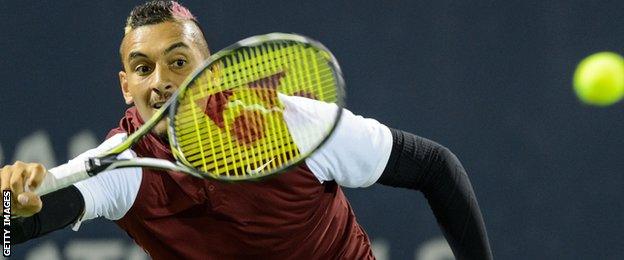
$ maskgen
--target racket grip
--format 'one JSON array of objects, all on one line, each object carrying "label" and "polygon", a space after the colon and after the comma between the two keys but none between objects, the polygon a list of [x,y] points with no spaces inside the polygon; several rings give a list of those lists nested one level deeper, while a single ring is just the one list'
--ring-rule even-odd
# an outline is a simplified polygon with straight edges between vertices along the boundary
[{"label": "racket grip", "polygon": [[81,181],[90,177],[90,176],[87,172],[85,162],[80,160],[75,160],[63,165],[61,165],[49,170],[46,174],[42,182],[34,191],[38,196],[41,196],[69,186],[77,182]]}]

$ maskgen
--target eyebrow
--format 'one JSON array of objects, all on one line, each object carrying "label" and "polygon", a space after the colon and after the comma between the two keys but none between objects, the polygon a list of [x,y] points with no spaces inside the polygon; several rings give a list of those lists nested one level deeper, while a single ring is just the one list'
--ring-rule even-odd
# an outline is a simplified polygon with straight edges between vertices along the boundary
[{"label": "eyebrow", "polygon": [[178,42],[173,44],[163,51],[163,55],[165,55],[174,50],[174,49],[181,48],[187,48],[188,50],[189,46],[188,45],[182,42]]},{"label": "eyebrow", "polygon": [[[186,44],[182,42],[178,42],[173,44],[163,51],[163,55],[165,55],[178,48],[188,48],[190,47]],[[132,51],[134,52],[130,52],[128,56],[130,61],[131,60],[141,57],[143,58],[147,58],[149,57],[145,54],[141,52],[137,51]]]},{"label": "eyebrow", "polygon": [[136,51],[132,51],[134,52],[130,52],[128,56],[129,56],[129,60],[132,60],[139,57],[147,58],[148,56],[146,54]]}]

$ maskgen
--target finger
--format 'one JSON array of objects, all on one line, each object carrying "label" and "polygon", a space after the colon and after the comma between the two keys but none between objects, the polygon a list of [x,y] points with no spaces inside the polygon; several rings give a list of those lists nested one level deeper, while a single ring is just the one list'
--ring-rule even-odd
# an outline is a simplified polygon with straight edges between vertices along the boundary
[{"label": "finger", "polygon": [[11,172],[11,166],[6,166],[2,168],[2,172],[0,174],[0,187],[2,191],[10,189],[9,188]]},{"label": "finger", "polygon": [[16,210],[16,215],[23,216],[29,216],[33,215],[37,213],[41,210],[42,206],[42,202],[39,196],[32,192],[24,192],[18,196],[17,201],[19,205],[18,210]]},{"label": "finger", "polygon": [[38,187],[42,182],[45,176],[45,174],[47,174],[46,170],[44,166],[40,164],[39,164],[34,163],[29,165],[29,170],[31,174],[30,175],[26,183],[30,189],[31,190],[33,190]]},{"label": "finger", "polygon": [[15,197],[24,191],[24,177],[26,173],[26,167],[22,165],[17,166],[17,164],[14,168],[13,166],[13,171],[10,177],[10,187]]}]

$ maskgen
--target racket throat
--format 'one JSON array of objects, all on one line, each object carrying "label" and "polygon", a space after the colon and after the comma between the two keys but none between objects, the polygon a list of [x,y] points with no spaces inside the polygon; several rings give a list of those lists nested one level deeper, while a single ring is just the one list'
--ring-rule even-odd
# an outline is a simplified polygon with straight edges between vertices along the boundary
[{"label": "racket throat", "polygon": [[108,170],[111,165],[117,161],[119,161],[116,157],[118,156],[116,155],[106,155],[108,156],[101,157],[97,157],[89,158],[86,162],[86,171],[89,176],[94,176],[103,171]]}]

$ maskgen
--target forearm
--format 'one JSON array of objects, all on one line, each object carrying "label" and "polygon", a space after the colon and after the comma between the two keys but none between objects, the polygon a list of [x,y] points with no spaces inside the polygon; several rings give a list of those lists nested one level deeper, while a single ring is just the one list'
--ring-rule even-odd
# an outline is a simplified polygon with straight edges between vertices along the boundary
[{"label": "forearm", "polygon": [[12,242],[18,244],[39,237],[56,230],[61,229],[75,222],[81,215],[84,210],[84,200],[82,195],[74,185],[68,187],[51,193],[41,197],[43,206],[40,212],[30,217],[14,219],[11,224]]},{"label": "forearm", "polygon": [[392,129],[393,145],[390,160],[377,183],[389,186],[407,188],[421,191],[425,196],[454,253],[458,259],[493,259],[483,219],[472,186],[464,169],[458,159],[446,148],[430,140],[398,130]]}]

